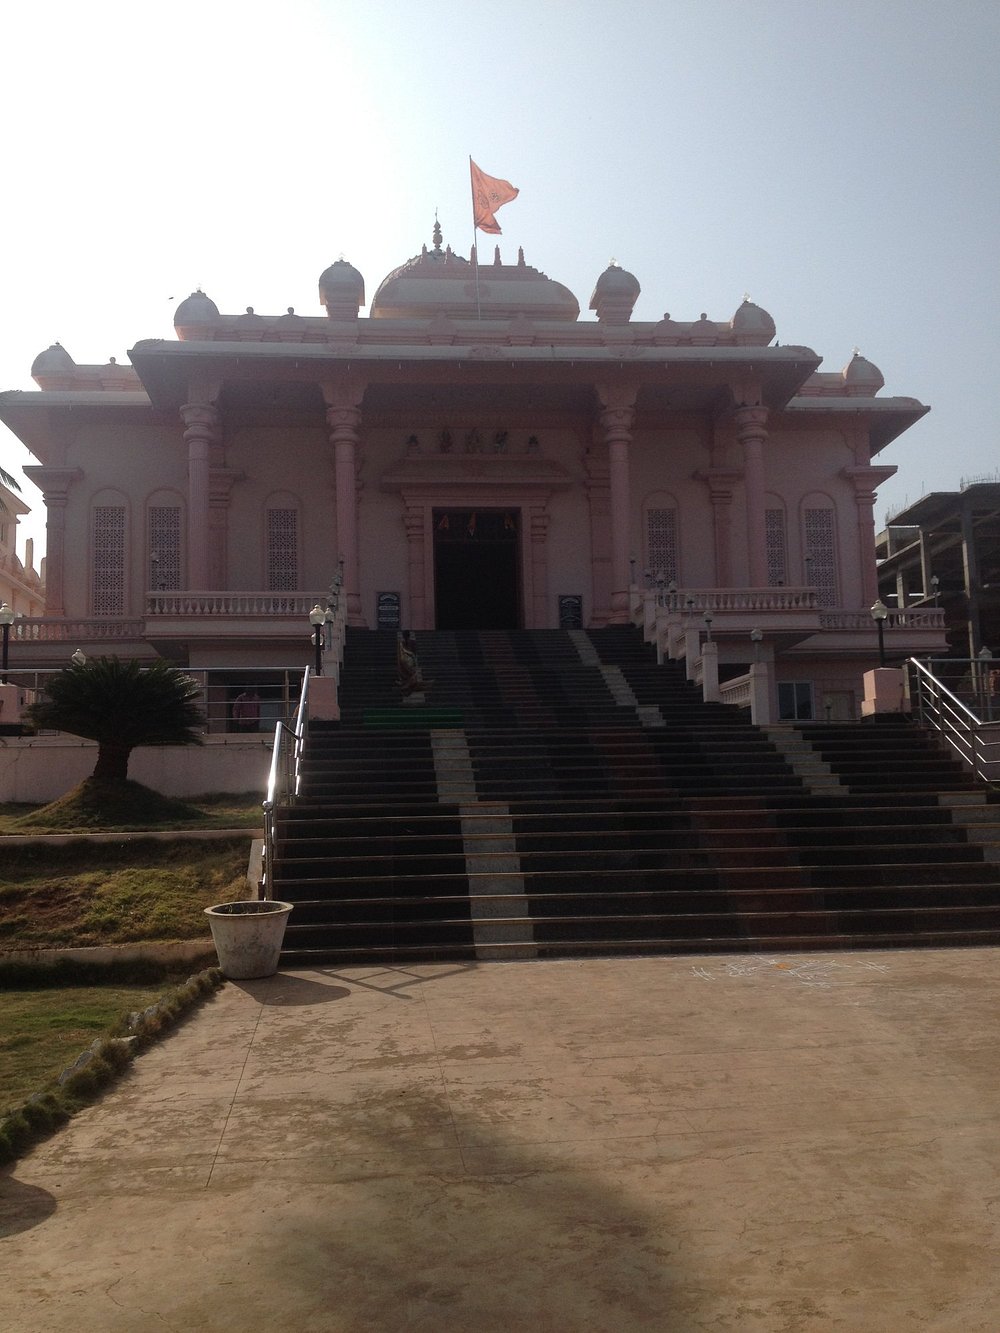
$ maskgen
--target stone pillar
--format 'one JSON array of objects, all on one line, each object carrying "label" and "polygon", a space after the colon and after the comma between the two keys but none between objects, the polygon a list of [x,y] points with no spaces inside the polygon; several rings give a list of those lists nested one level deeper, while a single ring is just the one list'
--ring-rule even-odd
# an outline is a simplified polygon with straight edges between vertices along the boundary
[{"label": "stone pillar", "polygon": [[358,491],[357,474],[360,439],[361,407],[365,385],[351,378],[346,381],[323,385],[324,398],[327,404],[326,419],[334,462],[337,549],[332,555],[331,566],[335,567],[341,557],[344,562],[344,592],[346,596],[347,624],[361,626],[366,623],[362,614],[359,573],[358,512]]},{"label": "stone pillar", "polygon": [[[857,545],[860,565],[861,605],[868,609],[878,598],[878,583],[874,512],[877,486],[896,473],[895,466],[855,466],[845,469],[845,475],[853,482],[858,524]],[[899,611],[905,610],[906,603],[904,598],[897,603]]]},{"label": "stone pillar", "polygon": [[403,626],[416,630],[425,630],[433,628],[427,621],[426,592],[426,561],[425,548],[426,534],[425,511],[423,504],[408,504],[404,516],[404,525],[407,539],[408,553],[409,604],[408,612],[403,621]]},{"label": "stone pillar", "polygon": [[749,585],[759,589],[767,586],[766,516],[766,497],[763,447],[767,437],[766,425],[769,409],[761,406],[741,406],[734,411],[734,420],[738,439],[743,449],[744,461],[744,482],[748,554],[747,568]]},{"label": "stone pillar", "polygon": [[209,528],[208,561],[209,582],[208,587],[215,590],[228,588],[228,516],[232,487],[235,482],[244,480],[244,475],[224,468],[213,467],[210,472]]},{"label": "stone pillar", "polygon": [[[46,616],[61,617],[66,616],[65,599],[65,561],[66,557],[65,514],[70,486],[84,476],[82,470],[75,468],[54,468],[36,465],[23,467],[25,474],[41,489],[46,509],[45,612]],[[75,614],[86,614],[87,605],[75,608]]]},{"label": "stone pillar", "polygon": [[719,702],[721,697],[719,686],[718,653],[718,643],[713,640],[706,640],[700,647],[702,678],[702,686],[703,698],[705,702]]},{"label": "stone pillar", "polygon": [[210,481],[212,444],[218,436],[219,418],[216,408],[208,403],[188,403],[180,408],[188,454],[188,540],[187,585],[190,590],[208,590],[211,586],[209,555],[210,547]]},{"label": "stone pillar", "polygon": [[592,585],[590,624],[596,626],[607,624],[610,613],[611,575],[610,507],[607,466],[604,458],[592,449],[585,454],[584,463],[587,475],[586,486],[590,520],[591,575]]},{"label": "stone pillar", "polygon": [[636,390],[634,386],[599,386],[598,391],[602,406],[600,420],[608,452],[611,530],[611,565],[612,583],[610,623],[626,623],[630,621],[629,589],[630,583],[630,557],[631,500],[629,452],[635,415]]},{"label": "stone pillar", "polygon": [[525,623],[528,628],[549,628],[549,617],[547,539],[549,516],[542,508],[532,506],[528,514],[529,532],[529,557],[531,577],[530,598],[531,608],[525,607]]},{"label": "stone pillar", "polygon": [[735,485],[740,474],[729,470],[713,469],[702,475],[702,479],[708,483],[713,515],[713,526],[715,542],[716,586],[724,588],[733,586],[732,540],[731,531],[731,510]]}]

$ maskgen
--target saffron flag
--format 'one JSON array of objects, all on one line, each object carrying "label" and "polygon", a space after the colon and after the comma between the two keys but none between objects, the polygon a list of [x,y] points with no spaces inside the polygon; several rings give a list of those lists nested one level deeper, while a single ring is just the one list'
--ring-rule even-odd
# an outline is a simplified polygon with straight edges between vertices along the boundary
[{"label": "saffron flag", "polygon": [[494,215],[499,208],[517,197],[520,191],[507,181],[486,175],[473,161],[470,155],[470,165],[474,221],[474,228],[490,234],[502,234]]}]

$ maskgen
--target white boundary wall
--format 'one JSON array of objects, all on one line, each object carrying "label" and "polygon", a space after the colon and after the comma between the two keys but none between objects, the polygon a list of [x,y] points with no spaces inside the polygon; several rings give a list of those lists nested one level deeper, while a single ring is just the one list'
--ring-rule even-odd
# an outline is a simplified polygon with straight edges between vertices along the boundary
[{"label": "white boundary wall", "polygon": [[[169,797],[187,797],[208,793],[230,793],[259,792],[264,799],[274,737],[261,733],[259,737],[231,736],[206,737],[203,746],[169,747],[140,747],[132,752],[128,777]],[[34,803],[52,801],[92,774],[98,756],[96,743],[61,735],[56,737],[0,737],[0,801]]]}]

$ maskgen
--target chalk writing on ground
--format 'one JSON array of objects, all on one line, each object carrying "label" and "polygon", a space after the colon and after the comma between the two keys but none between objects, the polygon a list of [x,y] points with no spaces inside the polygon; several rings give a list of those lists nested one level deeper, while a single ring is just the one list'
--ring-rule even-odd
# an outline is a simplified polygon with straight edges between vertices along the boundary
[{"label": "chalk writing on ground", "polygon": [[692,969],[694,975],[705,980],[757,978],[767,975],[778,975],[813,989],[829,989],[833,986],[863,979],[864,974],[878,973],[883,974],[889,971],[889,965],[868,959],[844,960],[812,957],[800,959],[758,957],[742,958],[721,959],[716,963],[695,965]]}]

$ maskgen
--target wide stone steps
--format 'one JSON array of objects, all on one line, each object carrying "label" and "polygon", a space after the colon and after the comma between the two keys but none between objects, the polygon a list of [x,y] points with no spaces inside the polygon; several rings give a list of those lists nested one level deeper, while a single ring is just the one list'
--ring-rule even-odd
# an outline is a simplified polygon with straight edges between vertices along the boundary
[{"label": "wide stone steps", "polygon": [[[736,710],[705,704],[672,663],[659,668],[634,631],[608,630],[574,638],[563,634],[417,636],[424,676],[435,680],[425,708],[401,705],[395,686],[395,636],[350,631],[341,689],[344,723],[310,731],[300,802],[280,814],[274,895],[296,903],[286,938],[286,962],[328,962],[571,956],[577,953],[857,947],[939,942],[1000,942],[1000,874],[940,801],[980,801],[961,772],[913,727],[802,726],[771,743]],[[799,771],[823,774],[822,791],[805,787]]]}]

